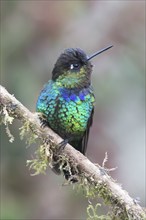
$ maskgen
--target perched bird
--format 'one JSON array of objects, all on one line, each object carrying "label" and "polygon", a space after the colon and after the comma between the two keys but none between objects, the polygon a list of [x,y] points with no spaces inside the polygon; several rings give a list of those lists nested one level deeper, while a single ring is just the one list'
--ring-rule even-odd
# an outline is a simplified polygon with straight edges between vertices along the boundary
[{"label": "perched bird", "polygon": [[47,125],[64,139],[64,145],[68,142],[76,149],[82,153],[85,154],[87,147],[90,126],[92,125],[92,121],[94,112],[95,99],[93,89],[91,83],[91,79],[92,65],[90,61],[92,58],[105,51],[111,48],[113,46],[110,46],[103,49],[88,57],[85,52],[78,48],[71,48],[67,49],[60,55],[55,64],[52,73],[52,79],[45,85],[40,94],[37,101],[36,108],[37,112],[42,112],[45,116]]}]

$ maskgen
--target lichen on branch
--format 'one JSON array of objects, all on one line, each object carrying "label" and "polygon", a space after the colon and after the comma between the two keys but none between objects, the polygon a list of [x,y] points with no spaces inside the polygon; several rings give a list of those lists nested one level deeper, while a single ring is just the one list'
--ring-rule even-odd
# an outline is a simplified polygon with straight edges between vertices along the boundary
[{"label": "lichen on branch", "polygon": [[[140,220],[145,219],[145,213],[143,208],[132,198],[129,195],[125,190],[109,176],[104,168],[94,164],[83,155],[72,147],[71,145],[67,144],[65,148],[59,158],[61,162],[61,168],[65,169],[72,174],[71,170],[73,169],[80,185],[84,188],[88,197],[92,195],[92,197],[98,196],[102,198],[105,204],[108,204],[111,208],[112,212],[109,216],[113,219],[130,220]],[[21,137],[31,133],[30,137],[27,141],[29,145],[37,140],[41,141],[40,147],[36,153],[36,159],[27,161],[27,164],[37,172],[34,174],[45,172],[48,164],[52,168],[54,163],[53,159],[56,152],[56,148],[58,144],[63,140],[55,133],[48,127],[42,128],[39,120],[35,113],[32,113],[24,106],[12,95],[7,91],[4,87],[0,86],[0,102],[2,121],[5,125],[11,124],[14,119],[19,119],[23,124],[20,130]],[[90,218],[95,215],[95,217],[98,205],[94,209],[91,205],[87,210]],[[8,131],[7,133],[11,141],[13,140]],[[91,214],[91,210],[95,214],[93,215]],[[106,158],[105,161],[103,164],[106,162]],[[102,171],[105,170],[105,172]]]}]

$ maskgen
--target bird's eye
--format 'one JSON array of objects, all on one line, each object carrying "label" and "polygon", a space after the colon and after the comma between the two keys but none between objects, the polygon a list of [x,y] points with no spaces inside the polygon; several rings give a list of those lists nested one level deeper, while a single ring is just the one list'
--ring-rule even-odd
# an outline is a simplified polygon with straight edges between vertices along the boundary
[{"label": "bird's eye", "polygon": [[71,70],[78,70],[80,68],[80,64],[78,63],[73,63],[75,64],[71,64],[70,67]]}]

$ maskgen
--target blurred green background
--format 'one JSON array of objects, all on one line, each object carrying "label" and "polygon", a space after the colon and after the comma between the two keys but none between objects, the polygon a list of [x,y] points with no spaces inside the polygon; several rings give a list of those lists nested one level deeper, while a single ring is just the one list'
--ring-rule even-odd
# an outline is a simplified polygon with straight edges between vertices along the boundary
[{"label": "blurred green background", "polygon": [[[117,170],[111,173],[112,177],[122,184],[123,188],[128,191],[131,197],[135,198],[139,197],[142,206],[145,206],[145,112],[145,41],[145,1],[39,1],[6,1],[1,1],[1,84],[7,88],[7,90],[32,111],[35,111],[35,106],[38,95],[43,86],[51,77],[51,72],[54,64],[58,56],[65,48],[72,47],[79,47],[85,51],[89,55],[106,46],[113,44],[113,48],[97,57],[92,62],[94,66],[92,78],[96,99],[96,105],[93,125],[91,129],[87,153],[87,157],[93,162],[101,164],[104,158],[106,152],[108,152],[108,158],[107,167],[118,167]],[[11,132],[15,137],[15,141],[10,145],[4,129],[1,129],[1,219],[85,219],[86,213],[87,200],[83,197],[81,193],[75,193],[70,185],[62,187],[63,177],[55,175],[49,168],[47,174],[34,177],[30,176],[30,172],[26,166],[26,160],[32,158],[35,148],[31,147],[27,149],[24,141],[20,141],[19,132],[20,122],[15,122],[11,127]]]}]

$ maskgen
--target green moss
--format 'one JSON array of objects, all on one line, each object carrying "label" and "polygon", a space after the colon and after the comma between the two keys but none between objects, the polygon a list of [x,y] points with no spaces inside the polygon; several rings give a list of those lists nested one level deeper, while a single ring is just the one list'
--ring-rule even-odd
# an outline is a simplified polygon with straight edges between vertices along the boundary
[{"label": "green moss", "polygon": [[26,164],[29,168],[29,170],[33,170],[33,174],[30,175],[32,175],[45,174],[48,164],[48,157],[46,155],[45,145],[41,145],[37,150],[35,153],[35,158],[30,160],[27,160]]},{"label": "green moss", "polygon": [[28,121],[26,120],[21,128],[19,128],[20,132],[20,138],[21,140],[25,138],[23,137],[26,137],[26,144],[29,146],[34,143],[35,143],[37,138],[38,138],[38,136],[35,131],[35,129],[32,124]]},{"label": "green moss", "polygon": [[87,209],[87,213],[88,215],[87,220],[111,220],[111,217],[106,215],[98,215],[98,208],[102,206],[100,205],[102,204],[98,203],[94,206],[91,204],[88,205]]},{"label": "green moss", "polygon": [[5,106],[3,106],[2,108],[1,106],[0,114],[1,116],[0,123],[5,125],[6,132],[8,136],[9,140],[9,142],[13,143],[12,142],[14,141],[14,137],[11,133],[9,127],[10,123],[11,125],[14,119],[14,117],[10,116]]}]

